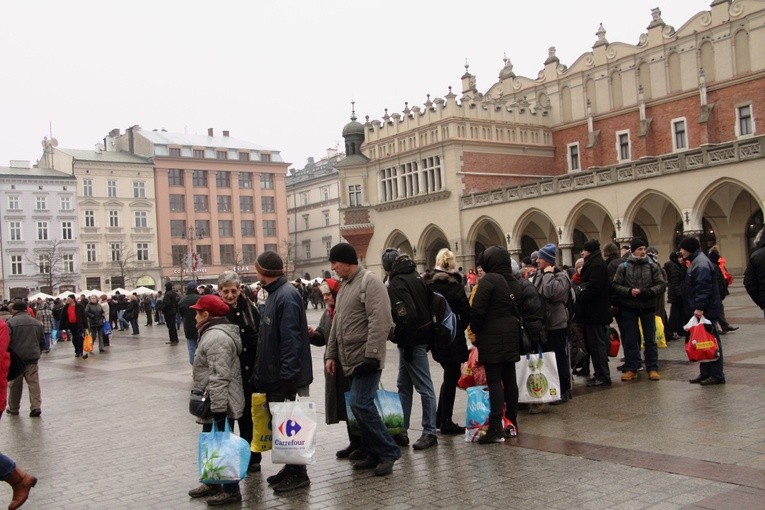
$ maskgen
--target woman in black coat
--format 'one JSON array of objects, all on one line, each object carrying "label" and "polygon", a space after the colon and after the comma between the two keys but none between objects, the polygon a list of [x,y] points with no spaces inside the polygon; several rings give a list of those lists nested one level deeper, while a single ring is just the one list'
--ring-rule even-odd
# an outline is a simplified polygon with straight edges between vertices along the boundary
[{"label": "woman in black coat", "polygon": [[444,377],[439,394],[436,418],[436,423],[442,434],[463,434],[465,429],[452,421],[457,382],[461,374],[460,369],[461,363],[468,360],[468,354],[465,331],[470,322],[470,305],[462,281],[462,276],[458,273],[455,256],[447,247],[439,251],[436,257],[436,264],[434,272],[427,274],[423,279],[431,290],[444,296],[457,319],[457,327],[456,336],[449,350],[444,352],[432,351],[433,359],[440,363],[444,371]]},{"label": "woman in black coat", "polygon": [[667,277],[667,300],[670,304],[670,311],[668,319],[669,332],[666,336],[669,341],[685,335],[683,328],[688,319],[685,315],[684,308],[683,292],[686,269],[685,265],[680,261],[677,252],[672,252],[664,267]]},{"label": "woman in black coat", "polygon": [[[518,390],[516,379],[515,363],[520,359],[519,346],[519,318],[517,314],[517,306],[513,301],[512,296],[520,297],[522,293],[521,285],[512,273],[510,254],[506,250],[498,246],[492,246],[484,251],[479,257],[478,263],[486,273],[478,286],[472,302],[470,328],[477,335],[475,344],[479,349],[478,359],[485,367],[490,397],[489,431],[479,439],[479,443],[486,444],[504,441],[504,436],[513,437],[518,435],[517,420]],[[512,423],[503,431],[502,426],[503,402],[506,406],[505,415]]]}]

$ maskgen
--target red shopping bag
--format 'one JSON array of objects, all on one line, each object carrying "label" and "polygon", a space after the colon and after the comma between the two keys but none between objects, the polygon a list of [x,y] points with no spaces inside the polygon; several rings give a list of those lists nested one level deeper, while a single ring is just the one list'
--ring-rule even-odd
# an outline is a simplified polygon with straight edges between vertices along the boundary
[{"label": "red shopping bag", "polygon": [[608,357],[617,357],[619,352],[620,346],[620,339],[618,331],[615,328],[611,327],[609,329],[609,342]]},{"label": "red shopping bag", "polygon": [[458,388],[466,389],[469,387],[486,385],[486,376],[484,367],[478,360],[478,349],[474,346],[470,351],[468,361],[463,363],[461,367],[461,375],[457,383]]},{"label": "red shopping bag", "polygon": [[720,356],[718,343],[716,337],[706,328],[714,325],[701,323],[689,328],[689,338],[685,344],[685,348],[689,361],[694,362],[707,362],[717,360]]}]

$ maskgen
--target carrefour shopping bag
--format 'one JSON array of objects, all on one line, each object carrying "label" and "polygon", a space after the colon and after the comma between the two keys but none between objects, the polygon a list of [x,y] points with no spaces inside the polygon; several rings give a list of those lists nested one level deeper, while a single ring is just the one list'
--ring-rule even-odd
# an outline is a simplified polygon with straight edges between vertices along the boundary
[{"label": "carrefour shopping bag", "polygon": [[560,400],[560,383],[555,356],[554,352],[539,352],[535,354],[528,354],[516,363],[516,377],[519,393],[518,403],[547,403]]},{"label": "carrefour shopping bag", "polygon": [[248,442],[240,437],[230,432],[228,421],[226,418],[224,430],[218,430],[215,421],[210,432],[201,432],[198,441],[198,461],[200,482],[207,484],[222,484],[236,482],[246,477],[250,458],[250,446]]},{"label": "carrefour shopping bag", "polygon": [[272,449],[272,427],[271,416],[265,393],[253,393],[251,403],[251,407],[253,426],[253,438],[251,444],[251,452],[264,452]]},{"label": "carrefour shopping bag", "polygon": [[314,463],[315,446],[317,426],[315,406],[314,402],[301,401],[298,396],[294,402],[273,402],[269,403],[272,420],[273,437],[272,452],[272,461],[276,464],[307,465]]}]

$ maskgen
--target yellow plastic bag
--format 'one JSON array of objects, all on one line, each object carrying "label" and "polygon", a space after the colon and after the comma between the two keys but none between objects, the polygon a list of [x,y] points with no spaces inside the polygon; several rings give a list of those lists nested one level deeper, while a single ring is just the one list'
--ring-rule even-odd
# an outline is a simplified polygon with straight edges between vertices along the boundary
[{"label": "yellow plastic bag", "polygon": [[84,337],[83,348],[83,352],[88,353],[93,352],[93,339],[91,334],[89,330],[87,330]]},{"label": "yellow plastic bag", "polygon": [[[660,316],[656,315],[655,318],[655,337],[656,343],[658,348],[667,348],[667,344],[665,335],[664,330],[663,323]],[[639,329],[641,337],[641,348],[644,348],[644,343],[643,336],[642,325],[640,321],[638,321]]]},{"label": "yellow plastic bag", "polygon": [[251,452],[264,452],[272,449],[272,433],[271,416],[265,393],[253,393],[252,399],[253,438],[251,444]]}]

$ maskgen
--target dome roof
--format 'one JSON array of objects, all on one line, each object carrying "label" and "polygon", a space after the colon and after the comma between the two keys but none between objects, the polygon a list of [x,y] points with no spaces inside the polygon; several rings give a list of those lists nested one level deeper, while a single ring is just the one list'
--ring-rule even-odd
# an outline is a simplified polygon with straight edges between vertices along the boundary
[{"label": "dome roof", "polygon": [[354,135],[364,135],[364,126],[360,123],[355,120],[355,117],[352,117],[352,121],[345,125],[342,131],[342,136],[344,137]]}]

